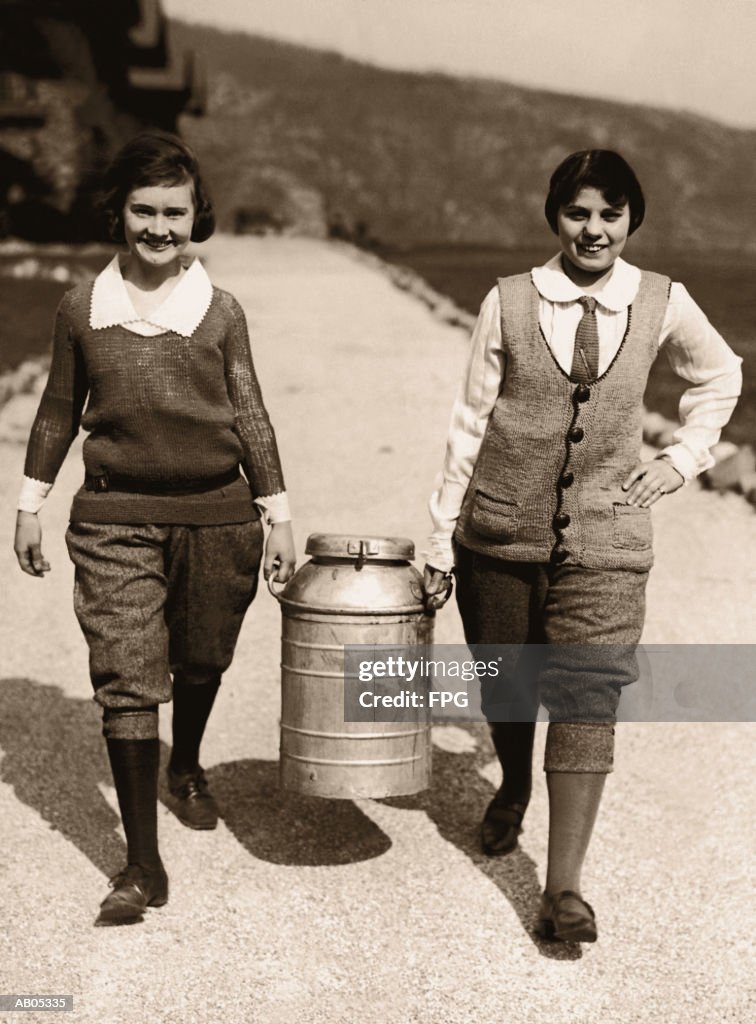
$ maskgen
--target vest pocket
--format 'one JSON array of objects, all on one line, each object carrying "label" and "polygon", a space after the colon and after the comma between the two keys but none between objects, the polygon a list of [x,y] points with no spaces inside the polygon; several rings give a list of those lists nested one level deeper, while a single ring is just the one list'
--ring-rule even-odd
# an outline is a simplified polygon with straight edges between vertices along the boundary
[{"label": "vest pocket", "polygon": [[620,548],[638,550],[647,549],[652,546],[652,536],[651,513],[650,508],[641,508],[616,502],[613,506],[613,546]]},{"label": "vest pocket", "polygon": [[515,502],[493,498],[480,490],[476,490],[470,515],[470,523],[477,533],[500,543],[512,543],[515,539],[520,511],[518,506]]}]

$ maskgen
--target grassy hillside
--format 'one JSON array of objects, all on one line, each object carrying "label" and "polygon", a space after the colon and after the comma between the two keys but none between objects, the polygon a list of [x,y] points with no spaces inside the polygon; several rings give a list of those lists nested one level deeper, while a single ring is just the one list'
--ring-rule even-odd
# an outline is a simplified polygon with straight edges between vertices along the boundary
[{"label": "grassy hillside", "polygon": [[637,169],[649,200],[649,220],[642,233],[643,248],[756,250],[756,179],[753,174],[756,132],[732,129],[697,116],[526,89],[495,81],[387,71],[326,53],[255,37],[176,24],[176,43],[202,52],[209,71],[209,115],[197,121],[187,119],[182,129],[200,152],[212,184],[222,225],[231,229],[235,219],[283,225],[317,233],[339,218],[351,229],[361,220],[371,235],[388,244],[439,243],[482,243],[510,246],[540,246],[549,236],[541,211],[549,173],[570,150],[599,146],[619,149]]}]

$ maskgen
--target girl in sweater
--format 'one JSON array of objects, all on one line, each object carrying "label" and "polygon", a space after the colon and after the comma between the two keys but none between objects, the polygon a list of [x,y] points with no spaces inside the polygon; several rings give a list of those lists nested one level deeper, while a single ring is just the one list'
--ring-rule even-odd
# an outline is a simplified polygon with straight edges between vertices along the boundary
[{"label": "girl in sweater", "polygon": [[[634,651],[643,629],[645,588],[652,561],[650,506],[714,463],[710,453],[734,407],[741,385],[740,362],[681,285],[634,267],[620,258],[628,237],[641,225],[646,204],[633,169],[614,151],[592,150],[572,154],[554,171],[544,209],[562,250],[545,265],[499,282],[484,301],[473,335],[469,361],[453,410],[442,482],[430,500],[434,530],[424,579],[431,606],[440,607],[450,592],[452,568],[467,643],[504,645],[501,679],[483,693],[483,705],[503,772],[503,783],[485,812],[481,842],[487,855],[503,855],[514,849],[530,796],[534,721],[540,701],[550,714],[544,761],[549,795],[548,870],[540,910],[541,932],[549,938],[595,941],[595,915],[581,894],[581,872],[607,773],[612,769],[615,717],[621,687],[638,677]],[[691,384],[680,402],[681,425],[675,443],[651,460],[640,460],[642,403],[648,372],[661,346],[678,374]]]},{"label": "girl in sweater", "polygon": [[[264,575],[284,581],[294,572],[295,557],[288,506],[276,442],[254,369],[243,311],[233,296],[213,286],[199,261],[183,259],[190,241],[203,242],[214,230],[214,214],[193,153],[180,139],[153,131],[131,140],[115,158],[104,179],[103,206],[112,239],[127,246],[92,283],[75,287],[65,295],[56,314],[51,370],[29,440],[14,546],[22,570],[41,577],[51,568],[42,553],[38,513],[80,425],[89,433],[83,445],[85,481],[74,497],[66,539],[75,568],[75,610],[88,644],[95,699],[103,708],[103,729],[128,845],[128,864],[112,879],[96,923],[122,923],[140,919],[147,907],[167,902],[168,884],[157,840],[158,705],[173,699],[173,748],[167,772],[178,818],[191,829],[215,828],[218,813],[199,762],[199,746],[224,670],[229,666],[243,617],[256,591],[259,566],[264,556]],[[263,556],[262,512],[270,525]]]}]

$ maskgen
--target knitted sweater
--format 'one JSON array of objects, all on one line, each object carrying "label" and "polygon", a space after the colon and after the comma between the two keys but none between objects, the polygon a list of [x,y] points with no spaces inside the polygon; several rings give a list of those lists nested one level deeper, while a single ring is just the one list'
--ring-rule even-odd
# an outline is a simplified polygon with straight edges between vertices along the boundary
[{"label": "knitted sweater", "polygon": [[[27,477],[53,482],[80,425],[89,433],[83,447],[85,469],[91,477],[107,473],[148,483],[147,494],[114,488],[101,493],[81,488],[74,497],[71,520],[89,522],[215,524],[248,521],[259,517],[251,497],[272,495],[285,490],[275,438],[263,401],[252,361],[244,313],[232,295],[214,287],[208,312],[189,338],[170,331],[149,338],[119,326],[94,329],[90,326],[91,284],[81,285],[66,293],[56,315],[51,369],[30,436],[24,472]],[[241,464],[249,484],[243,478],[219,488],[204,491],[202,482],[228,473]],[[170,494],[172,488],[182,489],[182,481],[190,481],[201,493]]]},{"label": "knitted sweater", "polygon": [[537,312],[538,294],[528,274],[500,280],[502,338],[506,361],[504,385],[492,413],[459,518],[455,537],[464,547],[501,559],[576,564],[589,568],[646,571],[653,561],[650,509],[627,505],[621,485],[638,460],[642,434],[642,401],[649,371],[658,351],[658,338],[667,302],[669,279],[644,271],[638,293],[629,313],[627,331],[617,355],[604,373],[588,385],[576,385],[557,364],[540,331]]}]

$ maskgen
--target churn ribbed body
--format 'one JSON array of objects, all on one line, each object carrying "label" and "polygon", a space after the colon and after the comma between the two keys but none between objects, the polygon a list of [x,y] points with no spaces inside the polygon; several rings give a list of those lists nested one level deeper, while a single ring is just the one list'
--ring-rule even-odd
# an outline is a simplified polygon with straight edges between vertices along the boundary
[{"label": "churn ribbed body", "polygon": [[305,553],[313,555],[277,596],[282,609],[282,694],[280,764],[282,788],[329,798],[385,797],[418,793],[430,784],[430,727],[426,710],[418,708],[415,719],[392,722],[346,722],[344,711],[344,645],[362,644],[418,647],[431,642],[432,619],[424,613],[422,578],[409,561],[415,555],[412,542],[404,539],[315,534],[309,536]]}]

